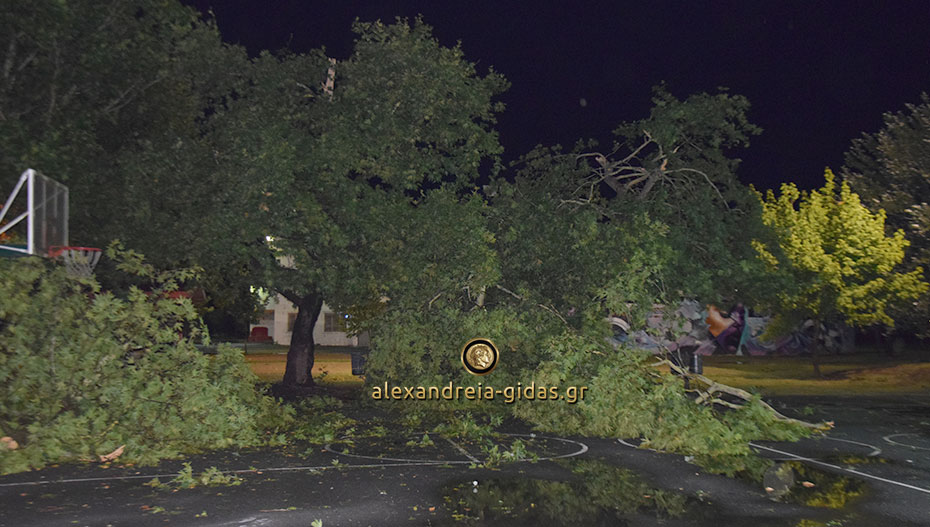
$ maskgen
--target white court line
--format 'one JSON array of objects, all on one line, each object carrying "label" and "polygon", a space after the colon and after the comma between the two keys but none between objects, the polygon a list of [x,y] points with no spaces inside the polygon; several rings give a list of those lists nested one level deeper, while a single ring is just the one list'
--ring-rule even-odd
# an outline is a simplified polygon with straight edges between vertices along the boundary
[{"label": "white court line", "polygon": [[[617,442],[627,447],[639,449],[639,446],[633,445],[627,442],[622,439],[617,439]],[[654,452],[656,452],[656,450],[649,448],[647,449]]]},{"label": "white court line", "polygon": [[[876,476],[855,470],[846,468],[814,459],[800,456],[795,454],[760,445],[750,442],[749,445],[753,447],[771,451],[782,455],[794,460],[809,462],[864,477],[900,486],[925,493],[930,495],[930,490],[905,483]],[[618,443],[633,448],[640,448],[618,438]]]},{"label": "white court line", "polygon": [[331,444],[324,445],[323,450],[336,455],[353,458],[368,460],[391,461],[401,463],[419,463],[423,462],[436,463],[470,463],[470,461],[451,461],[429,460],[405,458],[380,457],[376,456],[369,456],[344,452],[340,452],[331,448]]},{"label": "white court line", "polygon": [[879,455],[883,452],[881,449],[873,445],[861,442],[831,437],[824,437],[824,439],[842,442],[858,445],[870,448],[873,450],[866,457],[874,457]]},{"label": "white court line", "polygon": [[[449,464],[469,464],[469,461],[420,461],[418,462],[371,464],[355,464],[314,466],[278,467],[219,471],[223,474],[256,474],[263,472],[314,471],[319,471],[331,469],[373,468],[388,467],[413,466],[439,466]],[[31,486],[45,485],[63,483],[74,483],[157,478],[178,477],[179,473],[168,473],[166,474],[156,474],[98,477],[88,478],[76,478],[52,480],[40,480],[11,483],[0,483],[0,487]]]},{"label": "white court line", "polygon": [[920,434],[912,433],[901,433],[897,434],[893,434],[882,437],[885,441],[893,445],[914,449],[922,450],[926,450],[930,451],[930,448],[903,443],[897,442],[890,438],[896,437],[907,436],[915,436]]},{"label": "white court line", "polygon": [[[576,444],[579,448],[577,451],[561,455],[535,458],[534,461],[545,461],[573,457],[586,453],[589,450],[587,445],[578,441],[556,437],[542,436],[532,434],[500,433],[503,435],[514,437],[525,437],[533,439],[545,439],[567,443]],[[446,463],[454,463],[440,460],[430,460],[399,458],[392,458],[354,454],[346,452],[342,452],[332,449],[332,444],[326,444],[322,449],[333,454],[359,459],[378,460],[384,460],[402,462],[425,462],[441,464]],[[464,449],[460,449],[460,452],[473,461],[461,461],[453,462],[458,464],[465,463],[476,463],[480,465],[481,461],[467,453]],[[418,434],[412,434],[412,436],[418,436]]]},{"label": "white court line", "polygon": [[454,447],[463,455],[476,464],[482,463],[476,458],[469,453],[461,446],[453,441],[449,438],[446,438],[446,441],[450,443]]},{"label": "white court line", "polygon": [[[424,460],[389,458],[379,458],[371,456],[363,456],[332,451],[327,443],[323,448],[333,454],[362,459],[397,461],[393,463],[344,464],[336,465],[285,467],[276,467],[219,471],[223,474],[256,474],[260,472],[319,471],[333,469],[364,469],[388,467],[434,466],[453,465],[470,465],[475,461],[450,460]],[[10,483],[0,483],[0,487],[37,486],[64,483],[77,483],[178,477],[180,473],[164,473],[160,474],[147,474],[82,478],[74,478],[51,480],[38,480]],[[502,434],[514,437],[526,437],[552,440],[575,444],[580,447],[577,451],[562,455],[543,458],[538,458],[537,461],[543,461],[577,456],[586,453],[588,449],[587,445],[578,441],[532,434]]]},{"label": "white court line", "polygon": [[928,494],[930,494],[930,490],[894,480],[889,479],[876,476],[856,470],[846,468],[814,459],[801,456],[788,452],[760,445],[750,442],[749,445],[753,447],[763,449],[783,455],[789,456],[797,460],[812,463],[853,474],[859,476],[892,484],[907,488]]}]

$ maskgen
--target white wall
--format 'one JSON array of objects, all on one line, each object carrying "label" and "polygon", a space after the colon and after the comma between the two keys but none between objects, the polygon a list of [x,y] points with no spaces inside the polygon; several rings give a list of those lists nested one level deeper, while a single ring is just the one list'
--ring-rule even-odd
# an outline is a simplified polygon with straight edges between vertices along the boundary
[{"label": "white wall", "polygon": [[[267,317],[250,326],[250,332],[252,327],[259,326],[265,326],[269,329],[268,333],[276,344],[283,345],[290,345],[291,333],[288,329],[290,317],[296,316],[297,309],[293,304],[279,294],[274,297],[270,298],[266,309],[274,311],[273,320]],[[325,331],[325,318],[327,313],[333,313],[332,309],[324,303],[313,331],[315,344],[330,346],[368,346],[368,338],[367,334],[351,337],[347,336],[345,332],[337,331]]]}]

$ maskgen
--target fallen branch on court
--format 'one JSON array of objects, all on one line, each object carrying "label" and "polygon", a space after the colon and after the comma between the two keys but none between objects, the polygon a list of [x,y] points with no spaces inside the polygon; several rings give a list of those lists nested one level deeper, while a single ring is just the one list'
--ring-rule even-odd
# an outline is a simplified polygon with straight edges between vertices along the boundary
[{"label": "fallen branch on court", "polygon": [[[754,396],[749,392],[714,381],[702,375],[693,373],[675,364],[668,359],[664,359],[651,365],[655,367],[668,366],[671,371],[685,378],[694,386],[694,380],[704,385],[704,389],[696,388],[692,391],[697,392],[698,396],[695,402],[699,404],[717,404],[734,409],[742,408],[740,404],[727,401],[715,396],[722,393],[741,399],[747,402],[753,400]],[[832,421],[817,423],[812,423],[788,417],[780,413],[764,401],[759,399],[759,403],[777,419],[800,425],[813,430],[824,431],[831,429],[833,425]]]}]

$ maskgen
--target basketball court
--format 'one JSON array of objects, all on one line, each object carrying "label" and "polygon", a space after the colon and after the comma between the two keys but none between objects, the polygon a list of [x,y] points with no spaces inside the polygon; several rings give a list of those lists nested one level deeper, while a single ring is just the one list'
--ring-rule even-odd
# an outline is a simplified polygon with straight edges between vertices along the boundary
[{"label": "basketball court", "polygon": [[[584,525],[742,525],[795,527],[799,525],[876,525],[893,522],[898,527],[930,523],[930,397],[900,396],[887,398],[804,397],[780,399],[784,411],[810,406],[814,419],[837,421],[828,437],[791,443],[753,443],[758,454],[789,466],[804,467],[805,478],[823,477],[823,483],[797,480],[799,496],[830,486],[849,490],[850,500],[837,509],[786,499],[775,501],[760,483],[708,474],[685,458],[641,449],[635,440],[559,437],[536,433],[516,425],[503,428],[490,441],[453,439],[394,425],[377,435],[363,433],[372,429],[371,411],[356,417],[361,434],[320,445],[297,444],[286,447],[215,452],[187,457],[196,474],[212,466],[241,480],[241,485],[167,490],[146,485],[156,477],[164,483],[179,475],[181,461],[164,461],[156,467],[112,466],[72,464],[0,477],[0,526],[79,525],[204,525],[227,526],[291,525],[305,527],[319,519],[326,525]],[[69,245],[67,186],[29,169],[23,173],[0,211],[0,255],[10,257],[40,256],[60,259],[72,275],[89,277],[101,254],[100,248]]]},{"label": "basketball court", "polygon": [[[747,525],[795,527],[799,525],[878,525],[892,522],[899,527],[926,525],[930,493],[930,445],[927,441],[929,399],[859,399],[822,398],[804,402],[838,423],[828,437],[792,443],[759,443],[754,446],[762,456],[804,468],[796,483],[799,498],[773,501],[760,482],[708,474],[681,456],[658,453],[636,447],[637,441],[550,436],[511,426],[493,440],[499,452],[512,451],[517,440],[532,461],[504,461],[485,467],[489,450],[478,441],[454,440],[394,425],[378,436],[338,439],[326,444],[210,453],[187,458],[196,474],[212,466],[242,479],[241,485],[168,490],[144,485],[157,476],[162,482],[171,480],[181,468],[181,461],[167,461],[153,468],[71,465],[0,477],[0,525],[180,525],[245,526],[278,525],[306,527],[318,518],[326,525],[583,525]],[[839,508],[809,505],[813,499],[842,501]],[[365,431],[375,423],[368,414],[356,416]],[[801,488],[805,480],[814,488]]]}]

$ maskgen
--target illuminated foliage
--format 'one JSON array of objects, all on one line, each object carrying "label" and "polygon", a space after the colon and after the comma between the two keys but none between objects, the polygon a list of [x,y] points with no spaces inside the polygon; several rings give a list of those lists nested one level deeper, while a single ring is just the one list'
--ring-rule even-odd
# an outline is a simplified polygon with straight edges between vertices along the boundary
[{"label": "illuminated foliage", "polygon": [[872,213],[861,204],[859,196],[851,191],[849,185],[843,182],[837,190],[832,172],[826,170],[824,188],[802,193],[792,184],[783,184],[780,197],[769,191],[764,199],[758,195],[763,207],[762,219],[774,231],[778,244],[767,244],[758,240],[753,242],[759,256],[774,272],[787,274],[794,287],[781,292],[775,300],[778,317],[773,327],[788,329],[807,319],[828,322],[845,321],[858,326],[880,323],[894,325],[887,309],[896,302],[912,300],[927,291],[928,285],[921,280],[921,268],[906,273],[894,270],[902,262],[907,241],[900,230],[888,237],[885,232],[885,215],[883,211]]}]

